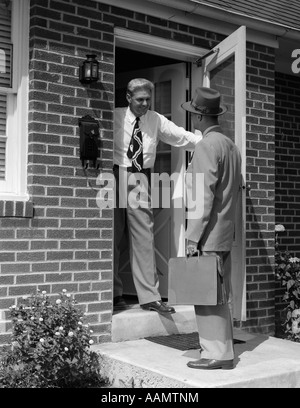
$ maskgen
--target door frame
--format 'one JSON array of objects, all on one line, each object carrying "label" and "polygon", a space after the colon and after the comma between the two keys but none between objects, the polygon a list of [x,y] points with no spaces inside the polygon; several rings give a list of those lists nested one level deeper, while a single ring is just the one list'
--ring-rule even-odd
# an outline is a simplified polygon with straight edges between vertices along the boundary
[{"label": "door frame", "polygon": [[[180,42],[169,40],[154,36],[116,27],[114,30],[115,38],[115,47],[120,47],[154,55],[154,56],[158,56],[158,55],[178,60],[184,62],[189,62],[193,63],[201,56],[207,53],[206,49],[185,44]],[[190,79],[188,77],[187,80],[186,89],[191,89]],[[181,247],[185,245],[181,243],[180,248],[181,253],[186,250]]]},{"label": "door frame", "polygon": [[[193,46],[187,44],[129,30],[121,28],[114,28],[115,40],[115,47],[120,47],[151,54],[163,56],[192,63],[191,83],[188,84],[187,89],[193,90],[198,86],[208,86],[209,76],[206,71],[208,67],[213,68],[214,64],[218,64],[222,55],[217,53],[210,55],[204,59],[203,67],[197,66],[196,61],[207,54],[207,49]],[[235,60],[235,82],[243,85],[235,88],[235,100],[240,102],[235,104],[236,117],[243,117],[242,121],[235,122],[235,132],[239,132],[242,136],[238,145],[242,156],[242,168],[243,182],[241,186],[242,192],[242,229],[241,236],[243,252],[242,257],[242,261],[244,276],[246,276],[245,269],[245,252],[246,232],[245,228],[246,212],[246,191],[245,187],[246,173],[246,80],[241,82],[239,76],[246,66],[246,46],[241,46],[242,43],[246,44],[246,27],[242,26],[228,36],[222,43],[227,45],[228,50],[226,55],[229,56],[235,53],[237,57]],[[243,286],[243,304],[241,316],[241,320],[246,320],[246,279],[244,279]],[[238,41],[242,36],[242,42]],[[217,45],[214,50],[218,49]],[[242,99],[240,95],[243,95]]]},{"label": "door frame", "polygon": [[[180,148],[169,145],[168,149],[171,155],[170,172],[171,178],[169,187],[170,191],[169,203],[170,207],[161,207],[158,213],[154,213],[154,231],[156,263],[159,279],[159,291],[162,298],[168,298],[168,262],[171,257],[185,256],[185,221],[186,217],[184,205],[184,192],[183,183],[186,166],[186,156],[187,148],[184,147]],[[167,65],[144,68],[132,71],[128,71],[119,74],[115,81],[116,91],[125,87],[131,78],[149,78],[155,85],[166,81],[171,83],[171,91],[170,110],[171,120],[178,126],[186,128],[186,116],[185,112],[181,107],[181,103],[186,101],[186,89],[185,80],[188,63],[183,61]],[[128,268],[129,260],[123,263],[123,259],[119,266],[119,276],[123,278],[124,294],[135,295],[135,290],[130,270]],[[152,93],[152,109],[164,115],[155,104],[156,94],[156,87]],[[162,191],[158,194],[161,198]],[[153,172],[156,171],[154,166]],[[165,245],[167,241],[167,248]]]}]

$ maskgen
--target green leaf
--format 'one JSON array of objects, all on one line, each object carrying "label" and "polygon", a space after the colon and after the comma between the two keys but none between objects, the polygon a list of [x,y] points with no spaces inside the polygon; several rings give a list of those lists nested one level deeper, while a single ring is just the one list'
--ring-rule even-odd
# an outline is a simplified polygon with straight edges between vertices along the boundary
[{"label": "green leaf", "polygon": [[291,281],[290,279],[287,283],[287,290],[289,290],[295,283],[295,281],[291,279]]}]

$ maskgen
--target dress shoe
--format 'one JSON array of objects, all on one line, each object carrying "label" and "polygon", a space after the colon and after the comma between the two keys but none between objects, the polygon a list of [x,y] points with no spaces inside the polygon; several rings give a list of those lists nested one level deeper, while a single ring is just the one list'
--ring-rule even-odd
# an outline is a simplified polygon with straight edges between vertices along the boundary
[{"label": "dress shoe", "polygon": [[146,304],[142,304],[141,307],[142,309],[147,310],[152,310],[157,312],[160,314],[170,314],[175,313],[175,309],[173,307],[169,306],[168,306],[163,302],[161,300],[159,301],[154,301]]},{"label": "dress shoe", "polygon": [[120,309],[125,309],[127,305],[125,301],[122,296],[116,296],[115,298],[114,296],[113,303],[113,308],[117,310]]},{"label": "dress shoe", "polygon": [[207,359],[204,358],[194,361],[187,362],[187,366],[191,368],[198,369],[210,370],[217,369],[229,370],[234,368],[234,365],[233,360],[223,360]]}]

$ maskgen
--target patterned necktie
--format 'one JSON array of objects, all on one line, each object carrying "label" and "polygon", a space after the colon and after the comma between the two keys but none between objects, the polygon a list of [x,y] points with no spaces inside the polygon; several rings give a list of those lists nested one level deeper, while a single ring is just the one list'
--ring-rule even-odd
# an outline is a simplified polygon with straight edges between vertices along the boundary
[{"label": "patterned necktie", "polygon": [[128,150],[127,154],[128,158],[132,160],[132,172],[138,172],[142,171],[143,167],[143,148],[142,133],[139,126],[139,122],[140,118],[136,117],[136,122],[134,126],[133,131]]}]

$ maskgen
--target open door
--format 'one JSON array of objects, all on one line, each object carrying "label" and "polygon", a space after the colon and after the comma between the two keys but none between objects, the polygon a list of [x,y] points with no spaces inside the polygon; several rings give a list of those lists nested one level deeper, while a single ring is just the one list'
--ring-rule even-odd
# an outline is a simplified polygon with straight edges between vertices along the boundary
[{"label": "open door", "polygon": [[245,184],[244,182],[246,175],[246,27],[242,26],[214,48],[212,53],[206,57],[202,57],[202,65],[201,69],[197,74],[198,79],[200,71],[203,79],[203,86],[211,87],[218,90],[222,96],[222,103],[228,107],[228,112],[220,117],[220,124],[225,134],[233,140],[240,150],[242,158],[242,169],[243,181],[240,187],[240,193],[237,205],[235,235],[232,253],[232,277],[233,299],[233,318],[239,320],[246,320],[246,282],[245,259],[245,228],[246,222],[245,218],[246,196]]}]

